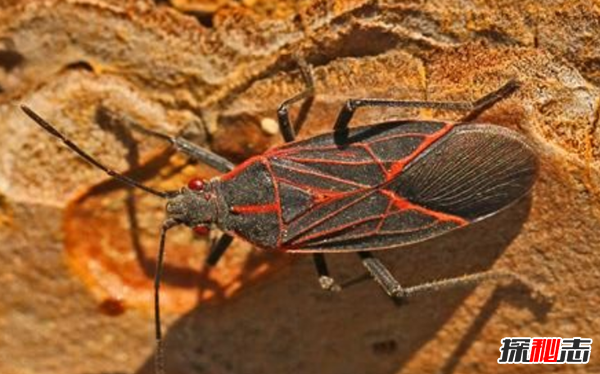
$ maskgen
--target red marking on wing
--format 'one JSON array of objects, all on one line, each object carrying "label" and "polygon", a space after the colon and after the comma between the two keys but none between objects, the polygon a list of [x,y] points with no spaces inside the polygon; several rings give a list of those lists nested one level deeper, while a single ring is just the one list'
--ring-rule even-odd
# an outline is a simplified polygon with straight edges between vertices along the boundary
[{"label": "red marking on wing", "polygon": [[326,196],[332,198],[339,198],[344,197],[350,194],[356,193],[356,191],[342,191],[344,192],[330,190],[316,187],[310,185],[299,183],[280,177],[273,177],[276,181],[290,185],[308,192],[310,194],[316,198]]},{"label": "red marking on wing", "polygon": [[279,212],[279,206],[276,202],[271,204],[259,205],[244,205],[232,206],[231,209],[232,212],[238,214],[261,214],[268,213]]},{"label": "red marking on wing", "polygon": [[[358,190],[341,192],[337,191],[333,191],[324,189],[316,188],[312,186],[298,183],[282,178],[278,177],[274,177],[274,180],[293,186],[308,192],[313,198],[315,205],[311,209],[315,209],[325,204],[333,201],[339,199],[355,194],[359,193],[365,189]],[[309,209],[303,213],[297,216],[296,219],[300,219],[312,211]],[[287,225],[282,222],[282,227],[287,227]]]},{"label": "red marking on wing", "polygon": [[397,195],[393,192],[388,190],[381,189],[379,192],[386,196],[391,200],[389,201],[395,205],[398,209],[402,211],[403,210],[411,209],[413,205],[412,203],[411,203],[407,200]]},{"label": "red marking on wing", "polygon": [[338,154],[344,157],[352,157],[354,154],[352,152],[348,151],[339,151]]},{"label": "red marking on wing", "polygon": [[364,188],[368,187],[368,186],[360,184],[347,180],[340,178],[334,177],[330,175],[320,172],[313,170],[305,170],[296,168],[286,165],[281,165],[280,167],[302,174],[312,175],[337,182],[353,186],[355,187]]},{"label": "red marking on wing", "polygon": [[[368,217],[339,226],[332,229],[319,232],[303,237],[301,241],[296,242],[295,246],[302,243],[309,241],[313,239],[332,234],[338,232],[344,231],[345,229],[371,221],[381,219],[381,215],[372,216]],[[374,232],[367,233],[361,234],[361,236],[370,235]]]},{"label": "red marking on wing", "polygon": [[330,213],[306,226],[296,234],[296,237],[301,235],[306,232],[318,225],[342,212],[352,206],[360,202],[370,196],[370,195],[376,191],[372,191],[374,192],[367,193],[363,196],[354,200]]},{"label": "red marking on wing", "polygon": [[[296,242],[293,246],[283,249],[286,250],[291,250],[301,248],[302,244],[314,239],[343,231],[345,229],[356,225],[375,220],[381,219],[381,216],[373,216],[353,222],[347,224],[333,229],[317,233],[303,237],[301,241]],[[350,240],[371,237],[377,235],[388,235],[405,234],[429,228],[438,223],[435,221],[431,223],[417,228],[402,230],[386,231],[380,234],[379,230],[372,230],[371,232],[361,233],[345,237],[344,240]],[[386,219],[383,217],[382,222]],[[398,212],[393,213],[397,214]]]},{"label": "red marking on wing", "polygon": [[305,163],[309,164],[311,163],[334,164],[354,166],[355,165],[370,165],[376,162],[370,161],[349,161],[335,160],[335,161],[328,159],[304,158],[302,158],[291,156],[285,158],[286,159],[297,162]]},{"label": "red marking on wing", "polygon": [[390,198],[390,200],[386,209],[386,210],[381,218],[379,223],[375,230],[376,233],[380,232],[381,228],[382,227],[384,223],[386,218],[390,216],[390,214],[391,210],[394,205],[393,199],[392,201]]},{"label": "red marking on wing", "polygon": [[[352,156],[353,153],[340,149],[338,145],[330,145],[314,146],[310,145],[304,146],[293,146],[295,142],[285,143],[285,148],[276,147],[266,151],[261,157],[289,157],[295,153],[300,153],[304,151],[319,151],[336,150],[339,155],[346,156]],[[365,143],[370,144],[385,141],[392,139],[408,137],[422,137],[426,138],[433,137],[439,138],[451,129],[446,129],[447,126],[455,126],[451,123],[447,123],[443,129],[429,135],[425,135],[422,133],[408,133],[410,132],[379,138],[379,139],[366,142],[364,141],[352,143],[350,146],[357,146]],[[443,133],[439,136],[435,135],[439,133]],[[298,142],[304,141],[302,139]]]},{"label": "red marking on wing", "polygon": [[[379,166],[387,181],[391,180],[403,170],[407,164],[411,162],[433,143],[449,132],[456,125],[451,123],[446,123],[442,129],[434,133],[427,135],[420,133],[407,133],[381,138],[373,141],[359,142],[353,143],[350,147],[359,147],[365,150],[371,157],[374,163]],[[389,170],[386,169],[382,160],[375,154],[368,144],[374,144],[380,142],[389,141],[395,139],[407,138],[408,137],[422,137],[423,141],[410,155],[394,162]],[[282,157],[291,160],[306,163],[317,162],[342,165],[361,165],[370,164],[367,162],[349,162],[337,160],[318,159],[314,159],[303,157],[294,157],[294,153],[300,153],[304,151],[327,151],[336,150],[338,155],[342,155],[354,156],[352,152],[339,150],[338,145],[287,147],[283,149],[276,148],[265,153],[262,157]],[[330,177],[329,179],[344,183],[344,180],[334,178]],[[327,178],[324,174],[316,173],[314,174]],[[345,181],[345,183],[355,184],[349,181]],[[367,187],[358,185],[356,187]],[[293,168],[287,167],[291,170]]]},{"label": "red marking on wing", "polygon": [[345,197],[348,193],[339,193],[331,191],[326,191],[328,192],[315,192],[312,194],[314,198],[313,200],[317,205],[320,204],[328,202]]},{"label": "red marking on wing", "polygon": [[[358,191],[353,191],[348,193],[342,194],[337,194],[333,193],[327,194],[313,194],[314,198],[315,205],[310,209],[298,215],[295,219],[297,220],[303,218],[313,210],[318,209],[326,204],[331,203],[335,200],[340,199],[349,195],[356,194]],[[288,226],[287,224],[284,224],[284,228]]]},{"label": "red marking on wing", "polygon": [[389,181],[395,176],[402,172],[405,166],[413,160],[419,155],[433,143],[446,134],[455,126],[453,123],[447,123],[442,129],[436,132],[429,135],[424,136],[423,142],[418,146],[416,150],[407,157],[392,164],[391,170],[386,179]]},{"label": "red marking on wing", "polygon": [[283,214],[281,206],[281,198],[279,190],[279,185],[271,166],[270,161],[266,158],[262,158],[261,160],[266,167],[271,176],[271,178],[273,185],[275,197],[275,211],[277,212],[278,218],[279,227],[279,231],[277,235],[277,247],[281,247],[282,234],[282,230],[284,226],[283,219]]},{"label": "red marking on wing", "polygon": [[220,180],[224,181],[233,179],[235,177],[242,171],[247,167],[253,163],[257,162],[261,162],[265,163],[265,159],[264,155],[257,155],[259,156],[252,157],[246,160],[242,163],[238,165],[231,171],[227,173],[220,176]]},{"label": "red marking on wing", "polygon": [[382,189],[378,191],[388,197],[389,197],[391,202],[400,210],[414,210],[427,215],[431,216],[440,221],[450,221],[456,223],[461,226],[468,224],[468,221],[460,217],[428,209],[419,205],[414,204],[396,194],[392,191]]},{"label": "red marking on wing", "polygon": [[366,144],[360,144],[360,145],[369,155],[373,160],[379,167],[384,175],[386,176],[386,181],[388,178],[388,174],[389,174],[383,163],[375,154],[370,146]]}]

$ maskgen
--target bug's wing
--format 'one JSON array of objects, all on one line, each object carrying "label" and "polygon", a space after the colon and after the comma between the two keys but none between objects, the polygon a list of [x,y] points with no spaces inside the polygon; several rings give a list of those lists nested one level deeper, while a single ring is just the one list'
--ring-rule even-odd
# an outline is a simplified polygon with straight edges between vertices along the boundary
[{"label": "bug's wing", "polygon": [[[451,129],[451,124],[433,121],[406,121],[379,124],[350,129],[348,141],[336,141],[334,134],[329,133],[285,145],[271,150],[262,155],[252,158],[219,178],[219,225],[223,230],[240,236],[255,245],[267,249],[286,249],[288,244],[296,238],[300,240],[307,235],[302,226],[315,226],[316,231],[324,228],[317,223],[321,218],[337,215],[344,221],[353,216],[352,209],[344,204],[364,194],[389,180],[392,174],[388,171],[410,162],[426,147]],[[364,202],[357,201],[357,207],[377,197],[368,195]],[[372,206],[364,208],[372,212],[378,208]]]},{"label": "bug's wing", "polygon": [[538,161],[534,151],[520,134],[502,127],[489,125],[463,125],[455,128],[437,144],[424,152],[410,164],[408,168],[389,186],[410,201],[431,210],[459,216],[471,222],[481,219],[504,208],[528,192],[532,187],[537,175]]},{"label": "bug's wing", "polygon": [[530,190],[537,174],[537,159],[532,149],[518,133],[497,126],[485,125],[462,125],[455,128],[423,151],[390,180],[372,188],[357,188],[306,210],[288,223],[284,235],[282,244],[290,251],[348,251],[389,249],[425,240],[489,216],[508,206]]}]

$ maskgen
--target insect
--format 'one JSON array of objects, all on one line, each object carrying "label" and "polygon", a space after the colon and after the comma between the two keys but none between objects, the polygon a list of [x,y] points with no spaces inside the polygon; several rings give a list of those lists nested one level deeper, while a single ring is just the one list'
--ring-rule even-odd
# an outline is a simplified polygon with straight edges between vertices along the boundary
[{"label": "insect", "polygon": [[[262,249],[312,254],[321,287],[330,290],[339,290],[339,286],[330,275],[324,253],[357,252],[368,271],[390,297],[401,300],[414,292],[441,285],[480,281],[487,277],[475,274],[469,279],[449,279],[425,285],[403,288],[386,267],[374,256],[373,251],[392,249],[427,240],[486,218],[514,203],[532,188],[538,171],[538,162],[534,150],[519,133],[496,125],[466,123],[517,89],[518,83],[513,79],[497,90],[474,102],[444,102],[367,99],[348,100],[341,110],[332,131],[309,139],[297,140],[288,113],[289,105],[314,95],[313,79],[308,64],[300,62],[301,72],[306,83],[305,90],[282,103],[277,112],[280,129],[286,143],[250,159],[238,166],[184,139],[144,129],[144,133],[167,140],[179,151],[224,173],[210,180],[193,179],[178,191],[157,191],[107,167],[80,148],[28,107],[22,106],[23,111],[45,130],[62,141],[77,154],[115,179],[165,199],[167,217],[162,226],[154,288],[157,352],[156,356],[157,372],[164,371],[159,301],[159,289],[167,230],[177,225],[185,225],[200,233],[215,227],[225,233],[215,242],[207,259],[207,265],[214,266],[236,236]],[[450,122],[415,120],[395,121],[356,127],[348,127],[354,112],[360,107],[425,107],[470,112],[460,122]]]}]

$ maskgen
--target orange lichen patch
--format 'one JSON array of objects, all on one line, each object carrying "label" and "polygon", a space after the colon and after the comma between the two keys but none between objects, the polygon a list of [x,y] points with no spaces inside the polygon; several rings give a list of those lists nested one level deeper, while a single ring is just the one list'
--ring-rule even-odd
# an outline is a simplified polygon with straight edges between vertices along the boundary
[{"label": "orange lichen patch", "polygon": [[[143,192],[128,190],[113,182],[99,186],[70,203],[65,214],[65,245],[69,265],[84,282],[99,301],[101,310],[110,315],[115,310],[114,306],[138,307],[150,310],[153,304],[153,283],[161,222],[164,218],[164,207],[165,201]],[[198,237],[189,228],[181,227],[170,230],[167,236],[166,253],[161,288],[161,307],[174,312],[184,312],[209,299],[228,299],[242,289],[288,261],[290,257],[260,253],[252,249],[250,245],[236,241],[216,267],[209,269],[203,264],[216,233],[211,233],[211,237]],[[208,178],[208,172],[198,173],[199,167],[177,165],[181,159],[175,159],[168,167],[161,169],[160,175],[165,177],[160,183],[152,183],[153,188],[170,189],[185,185],[185,181],[193,176]]]}]

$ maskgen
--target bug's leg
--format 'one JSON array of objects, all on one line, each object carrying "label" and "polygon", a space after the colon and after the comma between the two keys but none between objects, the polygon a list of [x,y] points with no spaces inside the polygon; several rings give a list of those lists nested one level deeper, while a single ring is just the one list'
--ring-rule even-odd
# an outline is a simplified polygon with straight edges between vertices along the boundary
[{"label": "bug's leg", "polygon": [[176,150],[183,153],[192,159],[208,165],[221,172],[226,173],[232,170],[236,166],[226,159],[189,141],[181,137],[172,136],[159,132],[145,128],[134,123],[131,123],[131,126],[138,131],[151,136],[165,140],[172,144]]},{"label": "bug's leg", "polygon": [[341,109],[334,125],[334,130],[337,144],[342,144],[348,140],[348,126],[356,110],[362,107],[378,107],[419,108],[427,108],[457,111],[468,111],[470,112],[459,121],[465,121],[473,119],[482,112],[509,95],[517,89],[519,85],[516,80],[510,80],[500,88],[475,101],[423,101],[401,100],[375,99],[349,99]]},{"label": "bug's leg", "polygon": [[305,89],[298,94],[284,101],[278,108],[277,113],[279,127],[285,142],[290,142],[295,140],[295,130],[289,117],[289,106],[299,101],[313,97],[315,92],[314,87],[314,80],[310,66],[302,58],[297,58],[297,62],[300,68],[301,73],[305,83]]},{"label": "bug's leg", "polygon": [[329,272],[325,257],[323,253],[314,253],[313,256],[314,264],[319,277],[319,283],[321,287],[326,290],[336,292],[341,290],[341,288],[334,280],[330,275]]},{"label": "bug's leg", "polygon": [[166,234],[169,229],[179,224],[176,220],[168,220],[163,223],[161,230],[160,237],[159,251],[157,258],[154,282],[154,303],[155,325],[156,350],[155,359],[155,374],[164,374],[164,348],[162,340],[162,333],[160,311],[160,280],[162,275],[164,259],[165,245]]},{"label": "bug's leg", "polygon": [[431,292],[437,292],[446,289],[466,287],[471,287],[484,282],[493,281],[509,281],[523,286],[537,294],[538,292],[537,288],[526,279],[518,274],[511,271],[506,271],[490,270],[477,273],[465,275],[460,277],[444,279],[413,286],[404,289],[405,296],[410,297],[419,294]]},{"label": "bug's leg", "polygon": [[516,79],[511,79],[497,90],[492,92],[473,102],[473,106],[470,110],[470,112],[461,118],[460,118],[458,122],[465,122],[470,121],[474,119],[486,110],[493,106],[493,105],[507,97],[519,88],[519,83]]},{"label": "bug's leg", "polygon": [[[289,106],[299,101],[313,97],[315,93],[313,76],[310,66],[301,58],[297,57],[296,59],[305,83],[305,89],[298,94],[288,99],[281,103],[277,111],[278,121],[279,127],[285,142],[290,142],[294,141],[296,136],[295,131],[289,116]],[[313,258],[316,270],[319,277],[319,284],[324,289],[332,291],[339,291],[341,288],[329,274],[328,267],[323,253],[314,253]]]},{"label": "bug's leg", "polygon": [[228,248],[233,241],[233,237],[228,234],[222,234],[215,243],[212,247],[208,256],[204,262],[209,266],[214,267],[218,262],[224,253]]},{"label": "bug's leg", "polygon": [[363,264],[373,278],[391,298],[395,299],[395,301],[401,301],[406,297],[406,292],[387,268],[370,252],[360,251],[358,254],[362,260]]}]

